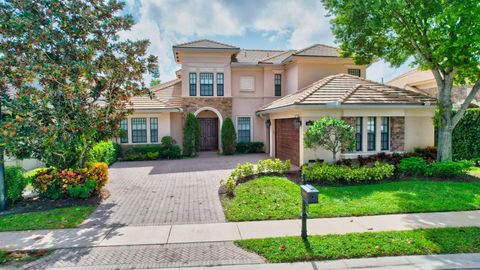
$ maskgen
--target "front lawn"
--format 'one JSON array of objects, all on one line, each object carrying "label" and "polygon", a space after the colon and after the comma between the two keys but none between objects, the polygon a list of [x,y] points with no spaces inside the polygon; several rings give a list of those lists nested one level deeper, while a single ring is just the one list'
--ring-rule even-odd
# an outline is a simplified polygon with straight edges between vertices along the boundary
[{"label": "front lawn", "polygon": [[300,237],[286,237],[246,240],[236,241],[235,243],[245,249],[263,256],[270,262],[290,262],[312,260],[331,260],[349,258],[413,255],[470,253],[480,252],[480,227],[466,227],[464,228],[446,228],[422,229],[407,231],[378,232],[364,233],[354,233],[343,235],[310,236],[307,242],[303,242]]},{"label": "front lawn", "polygon": [[57,208],[35,212],[29,212],[0,216],[0,231],[36,230],[39,229],[48,229],[71,228],[76,227],[81,224],[86,217],[90,215],[95,208],[95,206],[89,205],[82,205],[80,206]]},{"label": "front lawn", "polygon": [[[442,182],[426,181],[413,181],[389,182],[377,184],[369,184],[349,186],[337,186],[331,187],[317,186],[320,192],[318,204],[309,205],[309,217],[327,217],[373,215],[399,213],[472,210],[480,208],[480,182],[454,182],[446,181]],[[282,177],[261,177],[239,185],[236,189],[236,196],[232,198],[223,198],[222,201],[227,219],[231,221],[286,219],[298,218],[301,211],[300,189],[298,185]]]}]

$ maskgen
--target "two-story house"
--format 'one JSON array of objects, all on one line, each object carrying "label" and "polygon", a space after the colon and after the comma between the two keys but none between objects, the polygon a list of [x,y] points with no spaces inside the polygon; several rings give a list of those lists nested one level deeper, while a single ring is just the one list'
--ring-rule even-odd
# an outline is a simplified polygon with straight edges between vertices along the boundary
[{"label": "two-story house", "polygon": [[181,144],[184,115],[188,112],[194,113],[199,120],[201,132],[201,150],[220,150],[220,130],[223,120],[230,116],[235,124],[238,141],[260,141],[265,143],[265,151],[273,157],[292,160],[292,164],[299,165],[313,159],[331,160],[331,154],[321,150],[316,151],[303,148],[303,133],[313,121],[327,115],[345,119],[356,129],[356,152],[343,155],[366,155],[382,151],[401,151],[433,145],[434,135],[432,120],[434,113],[434,99],[416,92],[384,85],[365,79],[366,66],[355,65],[352,59],[340,57],[337,48],[319,44],[300,50],[249,50],[209,40],[200,40],[172,46],[175,60],[182,68],[176,72],[177,79],[152,88],[156,98],[136,97],[132,99],[133,114],[122,121],[121,127],[129,135],[119,139],[121,144],[157,144],[163,136],[170,135]]}]

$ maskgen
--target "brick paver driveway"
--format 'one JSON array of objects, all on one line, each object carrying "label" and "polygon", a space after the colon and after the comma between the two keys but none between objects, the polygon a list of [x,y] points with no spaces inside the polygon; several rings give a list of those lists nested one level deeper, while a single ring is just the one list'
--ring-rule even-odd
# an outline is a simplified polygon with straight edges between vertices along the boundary
[{"label": "brick paver driveway", "polygon": [[109,171],[110,175],[107,187],[110,193],[110,197],[104,201],[89,218],[84,226],[114,226],[176,224],[189,223],[204,223],[223,222],[225,219],[218,195],[219,181],[227,176],[232,169],[239,163],[250,162],[255,163],[261,159],[266,158],[266,154],[258,154],[227,156],[222,156],[212,152],[202,152],[199,157],[190,159],[134,162],[119,162],[113,165]]}]

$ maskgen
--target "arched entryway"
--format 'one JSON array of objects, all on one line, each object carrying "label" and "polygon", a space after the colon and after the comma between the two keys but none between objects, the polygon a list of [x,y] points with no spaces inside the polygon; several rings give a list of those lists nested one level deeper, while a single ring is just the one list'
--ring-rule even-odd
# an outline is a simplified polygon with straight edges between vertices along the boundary
[{"label": "arched entryway", "polygon": [[194,113],[199,121],[200,129],[200,151],[215,151],[220,149],[220,129],[223,122],[223,119],[219,111],[213,108],[209,107],[203,107]]}]

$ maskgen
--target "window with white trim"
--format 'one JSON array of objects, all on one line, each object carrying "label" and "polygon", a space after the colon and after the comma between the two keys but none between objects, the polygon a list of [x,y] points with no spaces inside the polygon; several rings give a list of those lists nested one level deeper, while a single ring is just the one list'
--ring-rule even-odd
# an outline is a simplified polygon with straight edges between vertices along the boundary
[{"label": "window with white trim", "polygon": [[189,95],[192,96],[196,96],[197,86],[196,73],[189,73]]},{"label": "window with white trim", "polygon": [[200,96],[213,96],[214,94],[214,88],[213,84],[214,82],[213,77],[213,73],[200,73],[200,78],[199,76],[200,82]]},{"label": "window with white trim", "polygon": [[218,73],[216,74],[217,78],[217,96],[224,96],[224,73]]},{"label": "window with white trim", "polygon": [[237,136],[238,142],[250,142],[251,140],[251,117],[238,117],[237,120]]},{"label": "window with white trim", "polygon": [[158,118],[150,118],[150,142],[153,143],[157,143],[158,141]]},{"label": "window with white trim", "polygon": [[275,92],[275,96],[281,96],[281,74],[275,74],[274,77]]},{"label": "window with white trim", "polygon": [[363,118],[361,117],[355,117],[355,150],[358,151],[362,151],[363,147],[362,145],[363,141],[362,137],[363,135]]},{"label": "window with white trim", "polygon": [[370,151],[375,151],[376,149],[376,117],[368,117],[367,120],[367,150]]},{"label": "window with white trim", "polygon": [[360,77],[361,75],[361,70],[359,69],[348,69],[348,74],[351,75]]},{"label": "window with white trim", "polygon": [[132,143],[147,143],[147,129],[146,118],[133,118],[131,119],[132,133]]},{"label": "window with white trim", "polygon": [[390,130],[389,132],[390,126],[390,118],[388,117],[382,117],[381,120],[381,150],[389,150],[390,148]]},{"label": "window with white trim", "polygon": [[120,143],[128,143],[128,119],[122,119],[120,123],[120,128],[121,132]]}]

